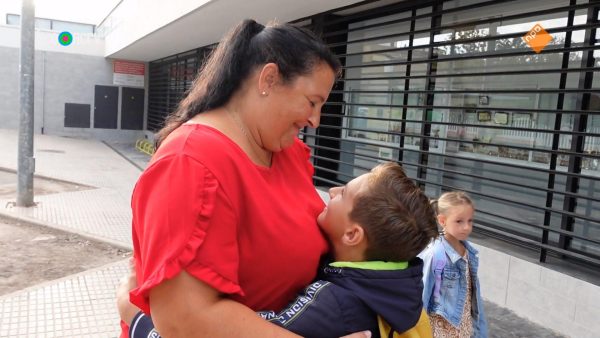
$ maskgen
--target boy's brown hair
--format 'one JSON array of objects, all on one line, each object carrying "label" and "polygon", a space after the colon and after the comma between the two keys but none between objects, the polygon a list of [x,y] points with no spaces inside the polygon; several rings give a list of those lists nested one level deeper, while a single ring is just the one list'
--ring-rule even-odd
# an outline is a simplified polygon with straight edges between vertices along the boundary
[{"label": "boy's brown hair", "polygon": [[351,220],[361,225],[365,232],[368,243],[368,247],[365,253],[366,260],[395,261],[408,261],[416,257],[438,233],[435,213],[427,197],[413,181],[407,177],[402,167],[395,162],[387,162],[377,166],[371,170],[368,180],[368,188],[355,196],[353,208],[349,215]]}]

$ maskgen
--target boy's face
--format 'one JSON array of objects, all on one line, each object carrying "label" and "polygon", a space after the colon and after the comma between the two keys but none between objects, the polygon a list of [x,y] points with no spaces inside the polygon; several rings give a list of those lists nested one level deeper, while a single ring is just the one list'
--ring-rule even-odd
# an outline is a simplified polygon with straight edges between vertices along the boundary
[{"label": "boy's face", "polygon": [[330,199],[327,205],[317,218],[317,222],[335,248],[342,238],[344,233],[352,224],[349,215],[352,210],[354,204],[354,200],[358,193],[368,187],[368,177],[372,174],[368,173],[360,176],[350,181],[344,186],[334,187],[329,190]]}]

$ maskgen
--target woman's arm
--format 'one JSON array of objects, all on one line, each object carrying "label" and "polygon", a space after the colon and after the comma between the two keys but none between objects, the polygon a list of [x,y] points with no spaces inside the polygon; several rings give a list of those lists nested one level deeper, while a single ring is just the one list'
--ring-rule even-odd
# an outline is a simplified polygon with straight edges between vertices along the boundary
[{"label": "woman's arm", "polygon": [[220,294],[213,288],[184,271],[176,277],[163,282],[150,291],[150,306],[153,320],[157,330],[164,337],[263,337],[301,337],[293,333],[264,320],[249,308]]},{"label": "woman's arm", "polygon": [[[135,275],[135,270],[131,269],[130,274],[122,279],[117,292],[117,304],[121,318],[126,324],[131,326],[130,331],[130,337],[147,337],[152,332],[157,338],[161,337],[156,330],[151,318],[144,315],[136,306],[129,302],[129,291],[136,286]],[[370,338],[372,333],[368,331],[364,331],[341,337],[344,338]],[[132,322],[135,316],[137,323]],[[188,274],[187,277],[191,277]]]}]

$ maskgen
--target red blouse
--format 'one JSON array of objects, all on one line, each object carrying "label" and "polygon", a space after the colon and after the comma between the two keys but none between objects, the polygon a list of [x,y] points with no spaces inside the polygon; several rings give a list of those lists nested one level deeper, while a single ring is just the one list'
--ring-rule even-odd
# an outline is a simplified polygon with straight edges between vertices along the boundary
[{"label": "red blouse", "polygon": [[138,287],[131,292],[131,301],[149,314],[148,291],[166,279],[173,278],[183,270],[254,310],[279,310],[315,277],[321,255],[327,251],[327,244],[317,226],[316,218],[324,206],[312,183],[313,166],[309,163],[309,148],[298,139],[293,146],[273,155],[271,168],[255,165],[237,145],[216,129],[201,124],[186,124],[174,131],[160,148],[136,184],[132,199],[133,221],[133,239]]}]

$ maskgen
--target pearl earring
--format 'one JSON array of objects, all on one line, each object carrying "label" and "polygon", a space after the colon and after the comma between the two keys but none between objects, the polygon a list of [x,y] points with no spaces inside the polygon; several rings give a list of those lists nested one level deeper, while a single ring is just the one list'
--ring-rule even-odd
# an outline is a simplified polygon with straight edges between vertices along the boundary
[{"label": "pearl earring", "polygon": [[266,91],[262,91],[261,95],[263,96],[267,96],[267,92]]}]

